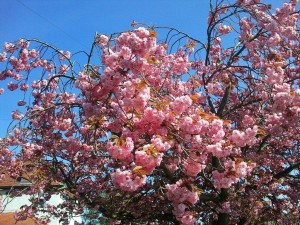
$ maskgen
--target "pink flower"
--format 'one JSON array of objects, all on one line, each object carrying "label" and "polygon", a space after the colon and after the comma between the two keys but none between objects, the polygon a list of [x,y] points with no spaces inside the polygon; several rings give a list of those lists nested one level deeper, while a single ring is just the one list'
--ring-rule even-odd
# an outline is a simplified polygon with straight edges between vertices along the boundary
[{"label": "pink flower", "polygon": [[228,152],[223,151],[222,144],[221,142],[217,142],[217,143],[211,145],[207,145],[206,150],[207,148],[207,151],[212,153],[215,156],[219,157],[223,157],[229,154]]},{"label": "pink flower", "polygon": [[28,50],[26,49],[22,49],[19,57],[19,60],[21,60],[20,63],[25,64],[28,62],[29,58]]},{"label": "pink flower", "polygon": [[209,131],[208,129],[208,133],[211,137],[212,135],[212,139],[214,142],[218,142],[222,140],[225,135],[225,133],[223,129],[223,121],[218,119],[214,119],[210,126]]},{"label": "pink flower", "polygon": [[182,117],[179,125],[180,129],[181,129],[188,134],[200,134],[204,133],[209,125],[209,122],[203,119],[198,115],[192,115],[192,117],[188,116]]},{"label": "pink flower", "polygon": [[20,111],[16,110],[11,113],[13,119],[16,120],[21,120],[24,116]]},{"label": "pink flower", "polygon": [[251,146],[251,145],[255,144],[257,140],[255,136],[256,136],[258,129],[257,125],[252,128],[247,128],[245,131],[245,132],[237,130],[233,130],[231,137],[231,140],[235,143],[237,147],[243,147],[247,145]]},{"label": "pink flower", "polygon": [[97,35],[96,40],[99,45],[103,46],[107,46],[108,45],[109,37],[105,35]]},{"label": "pink flower", "polygon": [[146,177],[145,175],[139,176],[135,176],[129,171],[128,170],[122,171],[119,169],[117,169],[116,172],[112,173],[111,175],[112,181],[116,188],[120,189],[120,190],[132,192],[135,191],[141,187],[146,184]]},{"label": "pink flower", "polygon": [[23,48],[28,48],[30,43],[29,41],[23,39],[19,39],[18,41],[18,45],[19,47],[25,49]]},{"label": "pink flower", "polygon": [[72,58],[71,57],[71,53],[68,51],[60,51],[59,58],[59,59],[63,61],[64,60]]},{"label": "pink flower", "polygon": [[162,160],[163,155],[162,153],[158,153],[156,152],[157,150],[152,147],[154,146],[148,145],[147,145],[143,147],[143,151],[136,151],[135,154],[136,161],[135,161],[137,165],[141,166],[150,173],[155,169],[155,167],[159,166]]},{"label": "pink flower", "polygon": [[245,115],[243,119],[243,125],[247,126],[251,125],[250,126],[254,124],[254,120],[252,116],[246,115]]},{"label": "pink flower", "polygon": [[65,74],[69,71],[70,67],[68,65],[62,64],[64,65],[60,65],[59,68],[59,74]]},{"label": "pink flower", "polygon": [[223,35],[227,34],[232,30],[232,26],[228,26],[223,24],[219,24],[218,31],[219,33]]},{"label": "pink flower", "polygon": [[182,216],[180,219],[179,217],[180,222],[182,222],[182,225],[191,225],[195,224],[196,219],[195,218],[193,215],[186,215]]},{"label": "pink flower", "polygon": [[198,173],[202,171],[205,167],[206,166],[201,164],[197,162],[196,162],[191,159],[189,159],[185,161],[182,166],[183,166],[183,169],[184,173],[188,175],[189,176],[194,177],[198,175]]},{"label": "pink flower", "polygon": [[4,53],[0,53],[0,62],[3,62],[7,60],[7,56],[6,58],[7,54],[6,52],[2,52]]},{"label": "pink flower", "polygon": [[39,66],[39,62],[35,61],[33,62],[31,62],[30,65],[32,68],[37,68]]},{"label": "pink flower", "polygon": [[144,112],[143,118],[142,118],[135,123],[136,127],[150,134],[154,134],[160,127],[161,124],[165,118],[165,116],[163,112],[161,111],[159,111],[150,107],[147,107]]},{"label": "pink flower", "polygon": [[177,115],[181,115],[184,112],[192,105],[192,101],[190,97],[186,95],[184,96],[183,96],[175,98],[175,99],[171,104],[171,106],[173,110]]},{"label": "pink flower", "polygon": [[54,121],[53,128],[56,129],[63,131],[65,131],[71,128],[72,123],[72,119],[70,118],[66,119],[61,120],[63,121]]},{"label": "pink flower", "polygon": [[179,159],[177,158],[173,158],[175,159],[170,159],[166,165],[166,166],[170,172],[175,173],[175,172],[178,168]]},{"label": "pink flower", "polygon": [[19,100],[18,102],[18,106],[22,106],[26,105],[26,102],[22,100]]},{"label": "pink flower", "polygon": [[14,46],[14,44],[5,42],[4,47],[5,51],[9,53],[13,53],[17,48],[15,44]]},{"label": "pink flower", "polygon": [[163,152],[171,148],[171,144],[168,142],[163,142],[161,138],[162,137],[153,137],[151,140],[151,142],[155,147],[157,150],[161,152],[161,151]]},{"label": "pink flower", "polygon": [[187,211],[187,204],[191,204],[192,205],[196,204],[199,199],[198,193],[190,191],[185,185],[182,180],[180,180],[175,183],[177,184],[168,184],[166,185],[167,193],[167,197],[171,202],[172,200],[174,208],[173,212],[177,219],[186,225],[190,225],[194,224],[195,220],[190,211]]},{"label": "pink flower", "polygon": [[274,103],[273,108],[274,112],[281,112],[285,110],[291,103],[292,101],[292,97],[289,93],[285,92],[279,92],[275,94],[273,98],[274,98]]},{"label": "pink flower", "polygon": [[13,91],[17,89],[18,88],[18,84],[17,84],[10,82],[7,86],[10,91]]},{"label": "pink flower", "polygon": [[29,86],[27,85],[29,84],[23,83],[21,84],[20,85],[20,90],[25,91],[27,91]]},{"label": "pink flower", "polygon": [[247,164],[246,162],[242,162],[236,165],[236,170],[237,176],[242,177],[246,176],[247,174]]},{"label": "pink flower", "polygon": [[181,203],[179,204],[174,204],[174,209],[173,213],[177,216],[179,217],[184,215],[186,211],[187,207],[188,208],[185,204]]},{"label": "pink flower", "polygon": [[33,58],[37,58],[39,56],[39,52],[38,52],[34,49],[30,50],[28,53],[29,57]]},{"label": "pink flower", "polygon": [[223,173],[217,172],[219,171],[214,170],[212,173],[214,181],[214,186],[217,188],[229,188],[234,182],[234,181],[230,176],[229,178],[225,177]]},{"label": "pink flower", "polygon": [[177,184],[168,184],[166,185],[167,191],[167,196],[170,201],[177,203],[182,203],[186,201],[192,204],[196,204],[196,203],[199,199],[199,198],[198,194],[187,189],[183,183],[183,182],[184,181],[180,180],[175,183]]},{"label": "pink flower", "polygon": [[117,159],[118,159],[125,162],[129,162],[133,159],[133,155],[132,152],[134,148],[134,143],[131,137],[127,137],[125,143],[122,143],[122,139],[116,142],[111,142],[110,140],[107,144],[107,147],[108,151],[112,157],[112,158]]}]

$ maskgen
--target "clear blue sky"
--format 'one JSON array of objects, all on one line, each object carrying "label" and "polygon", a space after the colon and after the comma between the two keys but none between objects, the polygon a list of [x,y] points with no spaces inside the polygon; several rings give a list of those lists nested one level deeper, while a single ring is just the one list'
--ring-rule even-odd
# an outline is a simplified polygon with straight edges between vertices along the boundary
[{"label": "clear blue sky", "polygon": [[[1,17],[0,22],[0,52],[3,52],[2,45],[6,42],[15,41],[22,37],[25,38],[36,38],[45,41],[54,45],[60,49],[69,50],[73,53],[80,50],[84,50],[88,51],[93,39],[95,32],[108,34],[125,30],[131,29],[130,25],[133,20],[151,25],[175,27],[198,38],[201,36],[205,37],[204,33],[206,26],[206,20],[208,13],[209,0],[100,0],[0,0],[0,13]],[[22,95],[6,90],[4,95],[0,96],[0,137],[4,135],[11,118],[10,114],[12,110],[17,108],[15,101],[22,99]],[[6,85],[6,82],[1,82],[0,86]]]},{"label": "clear blue sky", "polygon": [[[22,37],[25,38],[36,38],[45,41],[54,45],[60,49],[69,50],[73,53],[80,50],[84,50],[88,51],[93,39],[95,32],[108,34],[125,30],[131,29],[130,25],[133,20],[151,25],[175,27],[185,32],[198,39],[205,41],[205,32],[209,6],[209,0],[0,0],[0,47],[5,42],[15,41]],[[0,138],[4,134],[11,117],[10,114],[11,110],[17,108],[14,103],[23,97],[6,90],[6,93],[0,97]],[[277,6],[281,5],[284,0],[267,0]],[[7,85],[3,81],[0,86]],[[3,69],[0,64],[0,70]],[[2,46],[0,50],[2,52]]]},{"label": "clear blue sky", "polygon": [[0,39],[0,43],[10,40],[15,40],[21,37],[31,38],[32,37],[45,40],[61,48],[74,50],[73,51],[85,49],[89,46],[93,39],[95,32],[107,34],[128,29],[130,29],[130,23],[134,20],[152,25],[169,26],[181,29],[196,36],[200,35],[201,30],[204,31],[208,12],[208,0],[103,0],[52,0],[48,1],[44,0],[0,0],[0,11],[1,15],[0,26],[1,34]]}]

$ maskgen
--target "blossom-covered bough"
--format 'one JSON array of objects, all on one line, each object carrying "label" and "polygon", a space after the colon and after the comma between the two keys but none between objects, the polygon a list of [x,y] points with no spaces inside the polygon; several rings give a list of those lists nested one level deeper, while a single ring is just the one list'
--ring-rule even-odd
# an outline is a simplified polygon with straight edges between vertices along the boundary
[{"label": "blossom-covered bough", "polygon": [[[97,34],[84,66],[79,67],[70,52],[60,50],[37,40],[20,40],[16,43],[6,43],[0,58],[5,69],[0,73],[0,79],[9,81],[7,88],[11,91],[23,91],[25,98],[17,103],[21,108],[11,113],[14,120],[6,137],[1,140],[0,167],[16,177],[26,174],[31,180],[32,204],[20,213],[21,219],[35,215],[40,211],[47,211],[52,215],[66,219],[69,213],[81,214],[89,210],[101,223],[116,224],[260,224],[269,221],[283,221],[286,217],[292,225],[298,218],[300,189],[299,175],[300,91],[299,31],[297,25],[300,14],[296,9],[297,1],[292,0],[276,10],[258,0],[241,0],[233,1],[211,0],[211,8],[208,19],[207,35],[202,42],[174,28],[142,27],[108,36]],[[37,194],[43,190],[46,202],[56,192],[68,199],[58,206],[48,205],[39,209]],[[157,32],[168,31],[165,41],[157,42]],[[47,221],[47,216],[36,221],[42,223]],[[63,184],[55,188],[52,183]],[[36,47],[29,48],[29,42]]]}]

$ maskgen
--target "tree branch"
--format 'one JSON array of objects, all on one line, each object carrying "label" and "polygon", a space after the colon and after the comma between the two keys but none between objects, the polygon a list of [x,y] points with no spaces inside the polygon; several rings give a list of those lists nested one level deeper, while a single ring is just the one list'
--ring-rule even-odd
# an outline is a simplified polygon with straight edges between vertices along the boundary
[{"label": "tree branch", "polygon": [[298,162],[290,166],[284,170],[279,172],[273,176],[275,179],[279,179],[284,177],[286,176],[295,169],[300,167],[300,162]]},{"label": "tree branch", "polygon": [[231,91],[231,82],[229,82],[228,86],[227,86],[223,97],[220,104],[217,112],[217,117],[218,115],[221,119],[222,117],[223,111],[228,101],[229,96]]}]

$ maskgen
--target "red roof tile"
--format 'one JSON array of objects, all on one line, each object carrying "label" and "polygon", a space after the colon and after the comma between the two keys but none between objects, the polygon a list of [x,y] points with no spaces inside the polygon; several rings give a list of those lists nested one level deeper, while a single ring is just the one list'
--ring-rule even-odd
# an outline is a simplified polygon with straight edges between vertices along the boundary
[{"label": "red roof tile", "polygon": [[25,219],[27,220],[17,221],[15,220],[14,215],[16,213],[0,213],[0,225],[35,225],[35,223],[33,219],[31,218]]},{"label": "red roof tile", "polygon": [[4,179],[0,181],[0,188],[4,188],[17,187],[26,187],[30,186],[30,182],[24,178],[21,178],[17,179],[13,178],[8,175],[5,174]]}]

